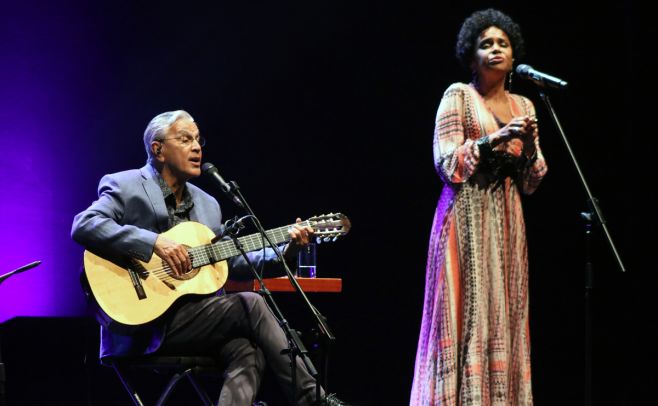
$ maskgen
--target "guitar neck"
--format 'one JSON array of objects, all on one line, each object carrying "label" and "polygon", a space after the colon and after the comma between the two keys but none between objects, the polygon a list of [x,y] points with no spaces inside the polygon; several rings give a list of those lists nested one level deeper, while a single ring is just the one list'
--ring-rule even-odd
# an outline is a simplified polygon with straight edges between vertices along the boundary
[{"label": "guitar neck", "polygon": [[[192,260],[192,267],[195,268],[203,266],[241,255],[240,250],[236,247],[235,242],[231,239],[226,240],[221,240],[215,243],[198,246],[187,250]],[[239,242],[245,252],[249,252],[259,250],[263,248],[263,243],[268,244],[266,239],[265,241],[259,232],[238,238]],[[288,231],[293,225],[289,225],[265,231],[266,234],[274,244],[278,244],[289,241],[291,238]],[[310,225],[308,220],[298,224],[302,226]]]}]

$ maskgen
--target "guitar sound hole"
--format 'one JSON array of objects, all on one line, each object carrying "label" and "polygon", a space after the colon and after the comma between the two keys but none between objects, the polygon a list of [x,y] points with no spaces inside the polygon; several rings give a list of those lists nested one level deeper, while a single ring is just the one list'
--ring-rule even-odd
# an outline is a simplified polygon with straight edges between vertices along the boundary
[{"label": "guitar sound hole", "polygon": [[179,280],[188,280],[194,278],[198,273],[200,269],[201,268],[194,268],[180,275],[175,274],[173,270],[170,268],[168,264],[164,263],[163,266],[168,276],[174,279]]}]

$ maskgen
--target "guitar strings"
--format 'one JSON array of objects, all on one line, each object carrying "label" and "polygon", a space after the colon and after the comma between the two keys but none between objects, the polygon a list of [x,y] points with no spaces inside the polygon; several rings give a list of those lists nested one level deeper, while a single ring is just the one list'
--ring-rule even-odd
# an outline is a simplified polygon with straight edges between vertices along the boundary
[{"label": "guitar strings", "polygon": [[[193,263],[193,269],[208,265],[213,262],[203,263],[196,267],[194,265],[194,258],[200,254],[205,254],[208,259],[213,258],[219,261],[240,254],[239,250],[232,245],[232,239],[213,244],[208,244],[188,249]],[[162,280],[179,280],[172,276],[171,267],[163,260],[161,260],[162,266],[150,269],[148,273]],[[258,233],[238,238],[240,242],[244,245],[246,252],[257,250],[262,248],[260,236]],[[283,230],[287,231],[291,226],[285,226],[266,232],[269,236],[278,242],[282,242],[286,240],[287,234]],[[278,239],[275,233],[280,234]],[[220,254],[211,256],[212,254]]]},{"label": "guitar strings", "polygon": [[[222,260],[234,256],[239,255],[240,251],[234,246],[232,240],[227,240],[212,244],[207,244],[189,248],[188,252],[192,261],[192,268],[195,269],[211,264]],[[250,235],[237,238],[245,248],[245,252],[255,251],[263,248],[262,237],[258,232]],[[162,266],[151,269],[147,272],[159,279],[179,280],[172,275],[172,270],[168,263],[161,259]],[[268,236],[278,243],[288,240],[289,236],[287,232],[293,225],[289,225],[267,231]],[[197,256],[204,254],[209,261],[203,261],[198,266],[194,266],[194,261]],[[304,226],[311,226],[310,221],[307,220],[297,224]]]}]

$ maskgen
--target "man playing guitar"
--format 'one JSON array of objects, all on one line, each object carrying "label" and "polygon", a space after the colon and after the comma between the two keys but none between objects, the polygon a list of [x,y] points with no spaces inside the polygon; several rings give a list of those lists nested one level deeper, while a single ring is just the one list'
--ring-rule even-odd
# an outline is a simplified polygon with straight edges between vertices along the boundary
[{"label": "man playing guitar", "polygon": [[[72,229],[72,238],[97,256],[92,258],[126,259],[135,263],[157,261],[163,288],[149,288],[155,278],[145,276],[145,270],[133,267],[128,271],[119,267],[100,273],[109,277],[115,274],[133,283],[123,292],[138,304],[161,296],[160,290],[176,293],[199,271],[198,258],[187,245],[168,237],[166,232],[189,221],[201,223],[220,236],[223,230],[221,210],[216,199],[187,181],[201,174],[202,147],[205,143],[193,118],[184,110],[161,113],[152,119],[144,132],[144,144],[149,159],[143,168],[106,175],[101,179],[98,191],[99,198],[75,217]],[[331,395],[315,401],[315,381],[297,357],[295,399],[293,395],[290,358],[280,352],[289,346],[285,334],[260,295],[250,292],[222,295],[183,295],[163,314],[148,323],[113,329],[111,323],[102,325],[100,358],[148,354],[184,354],[214,356],[227,368],[220,396],[219,405],[251,405],[255,400],[266,363],[270,366],[292,405],[340,405],[345,404]],[[308,244],[314,233],[314,228],[299,223],[288,229],[290,242],[284,247],[284,258],[295,258],[299,249]],[[269,248],[248,253],[251,262],[258,266],[276,265],[278,261],[273,251]],[[247,272],[247,262],[239,255],[228,259],[228,268],[234,273]],[[121,297],[110,288],[108,296]]]}]

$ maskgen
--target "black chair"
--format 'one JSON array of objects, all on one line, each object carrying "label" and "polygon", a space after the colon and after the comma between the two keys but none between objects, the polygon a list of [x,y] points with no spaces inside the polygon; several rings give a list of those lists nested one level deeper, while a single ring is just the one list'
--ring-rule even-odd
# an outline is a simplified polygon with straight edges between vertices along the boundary
[{"label": "black chair", "polygon": [[150,370],[170,377],[167,385],[159,397],[156,406],[164,405],[178,383],[185,378],[190,382],[204,405],[211,406],[215,404],[200,384],[196,378],[202,375],[222,376],[222,370],[214,358],[206,357],[184,356],[153,356],[148,355],[135,357],[108,357],[101,360],[101,364],[113,368],[133,402],[137,406],[145,406],[140,397],[128,380],[127,370]]}]

